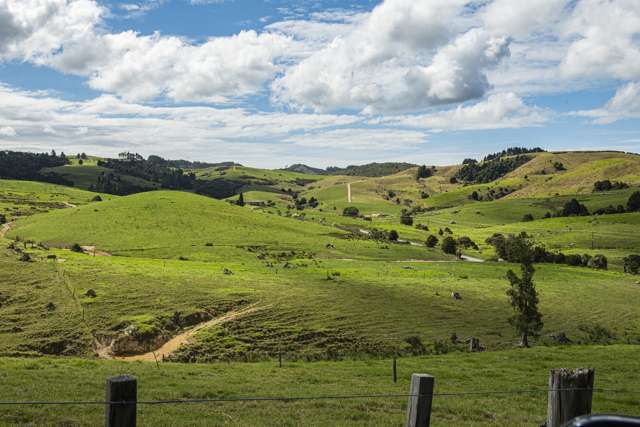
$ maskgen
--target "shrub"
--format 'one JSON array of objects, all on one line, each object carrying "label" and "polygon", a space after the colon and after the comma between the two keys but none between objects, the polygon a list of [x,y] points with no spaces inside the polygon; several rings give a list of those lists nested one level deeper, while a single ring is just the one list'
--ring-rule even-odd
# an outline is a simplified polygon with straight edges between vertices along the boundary
[{"label": "shrub", "polygon": [[586,206],[580,203],[576,199],[572,199],[564,205],[562,212],[562,216],[584,216],[589,215],[588,208],[587,210]]},{"label": "shrub", "polygon": [[93,197],[91,201],[94,202],[99,202],[103,201],[103,200],[100,195],[97,195]]},{"label": "shrub", "polygon": [[5,224],[7,222],[6,217],[5,215],[1,214],[0,215],[0,225]]},{"label": "shrub", "polygon": [[74,243],[71,247],[70,250],[74,252],[81,253],[83,252],[82,248],[78,243]]},{"label": "shrub", "polygon": [[640,191],[637,191],[632,194],[628,200],[627,205],[627,211],[630,212],[635,212],[640,211]]},{"label": "shrub", "polygon": [[348,206],[343,209],[343,216],[356,217],[360,216],[359,215],[359,209],[356,207],[352,206]]},{"label": "shrub", "polygon": [[429,194],[427,192],[423,191],[421,191],[420,194],[421,199],[425,199],[429,198]]},{"label": "shrub", "polygon": [[478,251],[478,247],[476,243],[471,239],[467,236],[462,236],[457,240],[458,245],[466,249],[470,247]]},{"label": "shrub", "polygon": [[416,174],[416,180],[422,179],[423,178],[427,178],[433,175],[433,174],[432,170],[428,168],[424,165],[418,167]]},{"label": "shrub", "polygon": [[430,248],[434,248],[437,244],[438,242],[438,238],[434,235],[429,235],[426,240],[426,246]]},{"label": "shrub", "polygon": [[398,233],[396,230],[392,230],[389,232],[388,239],[392,241],[397,241],[399,237]]},{"label": "shrub", "polygon": [[566,170],[566,168],[563,164],[562,162],[557,162],[557,161],[553,163],[554,169],[557,171],[562,171]]},{"label": "shrub", "polygon": [[608,266],[608,262],[607,257],[601,254],[598,254],[591,258],[588,264],[590,268],[607,270]]},{"label": "shrub", "polygon": [[441,247],[443,252],[449,254],[456,254],[457,252],[457,243],[455,239],[449,236],[448,236],[443,239]]},{"label": "shrub", "polygon": [[23,262],[31,262],[32,260],[31,255],[27,253],[26,252],[22,254],[19,260]]},{"label": "shrub", "polygon": [[415,227],[417,229],[425,231],[429,231],[429,227],[427,225],[423,224],[416,224]]},{"label": "shrub", "polygon": [[565,256],[565,263],[571,266],[581,266],[582,264],[582,258],[580,255],[574,254],[570,254]]},{"label": "shrub", "polygon": [[400,220],[401,224],[407,225],[409,226],[413,225],[413,217],[407,213],[405,212],[404,211],[400,217]]},{"label": "shrub", "polygon": [[623,259],[624,267],[624,272],[632,274],[639,274],[640,270],[640,255],[635,254],[631,254]]},{"label": "shrub", "polygon": [[522,219],[523,222],[527,222],[534,221],[534,218],[532,214],[530,213],[528,213],[524,215]]}]

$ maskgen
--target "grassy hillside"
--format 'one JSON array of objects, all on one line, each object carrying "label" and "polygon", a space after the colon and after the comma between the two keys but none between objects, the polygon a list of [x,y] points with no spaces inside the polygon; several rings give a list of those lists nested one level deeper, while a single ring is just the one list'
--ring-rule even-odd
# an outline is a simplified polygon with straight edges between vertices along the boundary
[{"label": "grassy hillside", "polygon": [[[4,180],[0,180],[0,214],[5,215],[8,221],[21,217],[33,215],[37,213],[47,212],[53,209],[57,209],[69,207],[69,205],[81,205],[89,203],[97,194],[64,186],[30,181]],[[115,196],[100,194],[105,200],[115,198]]]},{"label": "grassy hillside", "polygon": [[[127,373],[138,377],[138,400],[297,396],[303,397],[359,395],[404,394],[408,392],[411,372],[425,372],[435,376],[435,393],[448,393],[476,391],[542,390],[538,393],[516,394],[478,394],[462,396],[434,396],[431,423],[435,426],[469,425],[480,426],[528,426],[542,423],[546,415],[548,370],[559,367],[595,367],[595,387],[604,389],[633,390],[636,386],[636,368],[639,351],[637,346],[582,347],[540,348],[483,353],[404,358],[398,360],[398,383],[391,382],[390,360],[306,363],[285,361],[283,368],[277,368],[277,362],[209,365],[189,364],[162,364],[160,370],[152,363],[131,363],[48,358],[38,359],[0,359],[0,375],[3,379],[3,400],[100,400],[104,398],[104,381],[109,376]],[[217,402],[197,404],[138,406],[138,423],[144,425],[167,426],[171,425],[194,426],[226,425],[241,426],[313,425],[318,426],[397,426],[404,424],[407,397],[389,397],[346,400],[307,400],[284,402]],[[99,425],[104,422],[104,409],[100,406],[81,407],[71,405],[30,407],[1,406],[0,418],[10,424],[39,424],[45,421],[54,425]],[[614,413],[637,415],[637,401],[632,393],[594,392],[592,410],[596,413]]]},{"label": "grassy hillside", "polygon": [[442,255],[436,251],[404,245],[393,252],[385,249],[375,242],[350,240],[347,232],[318,224],[253,211],[210,198],[182,192],[154,191],[120,198],[94,205],[71,210],[61,211],[19,221],[9,236],[27,238],[57,246],[69,246],[75,243],[94,246],[117,255],[169,258],[187,257],[193,260],[225,259],[231,256],[247,256],[247,248],[258,246],[267,251],[293,251],[314,253],[322,257],[344,258],[358,256],[378,259],[397,258],[441,259]]}]

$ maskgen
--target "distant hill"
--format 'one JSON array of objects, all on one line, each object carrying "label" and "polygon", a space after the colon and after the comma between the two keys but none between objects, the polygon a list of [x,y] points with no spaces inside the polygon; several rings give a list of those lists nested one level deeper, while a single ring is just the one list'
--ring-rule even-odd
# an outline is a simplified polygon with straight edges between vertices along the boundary
[{"label": "distant hill", "polygon": [[322,175],[327,173],[324,169],[316,168],[303,164],[294,164],[292,165],[282,169],[282,170],[293,172],[295,172],[307,174],[317,174]]},{"label": "distant hill", "polygon": [[352,176],[375,177],[380,177],[395,174],[417,166],[416,164],[397,162],[374,163],[376,162],[362,165],[350,165],[344,168],[332,166],[325,169],[316,168],[303,164],[294,164],[282,170],[307,174],[320,175],[341,175]]}]

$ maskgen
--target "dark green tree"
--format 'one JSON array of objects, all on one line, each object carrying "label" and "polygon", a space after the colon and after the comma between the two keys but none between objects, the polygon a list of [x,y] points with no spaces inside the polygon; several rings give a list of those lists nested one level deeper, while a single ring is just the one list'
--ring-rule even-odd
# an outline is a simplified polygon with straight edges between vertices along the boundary
[{"label": "dark green tree", "polygon": [[533,278],[535,271],[533,265],[534,258],[532,244],[526,237],[517,236],[511,244],[511,251],[520,264],[521,272],[520,277],[510,269],[507,273],[507,278],[510,283],[510,287],[507,291],[510,301],[515,313],[509,320],[509,322],[521,336],[521,346],[525,347],[529,347],[529,336],[538,336],[543,326],[542,315],[538,309],[538,303],[539,301]]},{"label": "dark green tree", "polygon": [[245,204],[244,199],[242,191],[239,195],[238,199],[236,203],[239,206],[244,206]]},{"label": "dark green tree", "polygon": [[418,167],[416,174],[416,180],[429,177],[433,174],[432,170],[428,168],[424,165]]},{"label": "dark green tree", "polygon": [[441,247],[443,252],[449,254],[456,254],[457,252],[457,244],[456,240],[452,237],[448,236],[443,239]]},{"label": "dark green tree", "polygon": [[434,235],[429,235],[426,240],[426,246],[430,248],[434,248],[437,244],[438,242],[438,238]]},{"label": "dark green tree", "polygon": [[395,230],[391,230],[389,233],[389,240],[393,241],[397,241],[399,237],[399,235],[397,231]]},{"label": "dark green tree", "polygon": [[635,212],[640,211],[640,191],[635,191],[629,198],[627,204],[627,211],[630,212]]}]

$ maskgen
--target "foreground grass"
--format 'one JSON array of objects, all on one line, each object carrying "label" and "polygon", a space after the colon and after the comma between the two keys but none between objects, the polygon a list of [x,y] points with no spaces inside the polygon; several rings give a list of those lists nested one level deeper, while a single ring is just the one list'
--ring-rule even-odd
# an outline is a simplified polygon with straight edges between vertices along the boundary
[{"label": "foreground grass", "polygon": [[[351,361],[307,363],[286,361],[281,369],[276,362],[201,365],[164,363],[158,367],[153,363],[132,363],[55,358],[22,359],[0,358],[0,378],[3,384],[1,401],[48,400],[103,400],[106,377],[130,373],[138,378],[138,400],[221,398],[252,396],[271,397],[294,396],[335,396],[373,394],[404,394],[408,392],[411,373],[417,372],[433,374],[436,379],[435,393],[479,391],[541,390],[530,394],[434,396],[432,426],[466,425],[481,426],[499,425],[522,426],[540,425],[546,414],[548,369],[563,367],[593,367],[596,371],[595,387],[622,390],[636,390],[630,393],[594,392],[593,412],[638,415],[637,368],[640,346],[606,346],[549,348],[542,347],[497,352],[402,358],[398,362],[398,384],[391,381],[390,360]],[[143,426],[203,426],[218,425],[251,426],[255,425],[278,426],[312,425],[317,426],[399,426],[403,424],[407,399],[403,397],[345,400],[312,400],[288,402],[226,402],[138,407],[138,423]],[[0,407],[0,425],[98,425],[103,422],[104,408],[99,406],[66,406]]]}]

